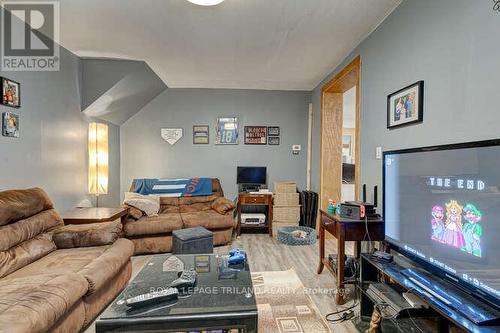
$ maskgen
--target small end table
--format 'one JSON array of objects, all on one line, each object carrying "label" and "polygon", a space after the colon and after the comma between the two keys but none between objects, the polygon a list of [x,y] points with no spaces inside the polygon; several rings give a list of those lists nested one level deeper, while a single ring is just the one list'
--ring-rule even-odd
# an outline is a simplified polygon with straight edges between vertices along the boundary
[{"label": "small end table", "polygon": [[[260,229],[267,230],[270,236],[272,237],[273,207],[273,197],[272,193],[261,193],[257,194],[244,192],[240,192],[238,195],[237,212],[238,212],[237,233],[238,237],[241,233],[241,228],[254,229]],[[246,225],[242,226],[241,219],[242,205],[255,205],[266,206],[267,210],[266,219],[267,217],[267,225]]]},{"label": "small end table", "polygon": [[[319,263],[317,273],[321,274],[325,266],[336,278],[337,289],[336,296],[336,304],[344,304],[344,299],[342,291],[346,283],[344,281],[344,265],[345,245],[345,241],[355,241],[354,253],[355,257],[359,259],[361,246],[360,242],[365,240],[378,241],[383,241],[385,236],[384,220],[379,215],[375,218],[368,218],[367,221],[361,220],[354,220],[341,217],[337,215],[332,215],[325,211],[320,209],[320,214],[321,220],[319,226]],[[329,262],[328,258],[325,258],[325,233],[327,232],[334,236],[337,240],[337,268],[333,267]]]},{"label": "small end table", "polygon": [[63,213],[62,217],[64,221],[64,224],[86,224],[106,222],[114,221],[120,218],[123,223],[125,218],[128,213],[129,209],[125,207],[115,208],[100,208],[92,207],[90,208],[75,208]]}]

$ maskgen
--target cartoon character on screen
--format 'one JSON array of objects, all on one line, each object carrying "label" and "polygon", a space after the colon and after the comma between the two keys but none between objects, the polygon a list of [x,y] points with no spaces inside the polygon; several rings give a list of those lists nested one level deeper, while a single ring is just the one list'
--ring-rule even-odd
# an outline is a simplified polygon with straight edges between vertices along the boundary
[{"label": "cartoon character on screen", "polygon": [[466,221],[463,226],[462,230],[465,241],[465,245],[462,250],[479,257],[481,257],[481,248],[480,243],[481,237],[483,233],[482,227],[480,223],[482,216],[481,212],[472,204],[468,203],[464,208],[464,218]]},{"label": "cartoon character on screen", "polygon": [[441,242],[443,242],[443,236],[445,228],[444,221],[443,223],[444,214],[444,210],[442,206],[437,205],[432,208],[432,214],[433,218],[431,222],[432,230],[432,234],[431,238],[436,241]]},{"label": "cartoon character on screen", "polygon": [[465,241],[462,232],[462,206],[458,204],[456,200],[452,200],[446,204],[446,211],[447,215],[446,218],[445,229],[443,237],[443,243],[454,247],[461,248],[465,246]]}]

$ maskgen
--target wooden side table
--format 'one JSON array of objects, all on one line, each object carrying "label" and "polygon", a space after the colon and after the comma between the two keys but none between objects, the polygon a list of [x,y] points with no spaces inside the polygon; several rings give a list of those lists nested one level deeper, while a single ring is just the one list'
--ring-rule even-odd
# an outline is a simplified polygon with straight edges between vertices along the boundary
[{"label": "wooden side table", "polygon": [[125,207],[115,208],[97,208],[93,207],[91,208],[75,208],[63,213],[62,216],[65,224],[87,224],[113,221],[119,219],[123,222],[125,218],[128,213],[129,209]]},{"label": "wooden side table", "polygon": [[272,238],[272,231],[273,209],[273,198],[272,193],[267,194],[253,194],[245,192],[240,192],[238,195],[237,211],[238,215],[237,230],[238,237],[241,233],[242,226],[241,221],[241,213],[242,205],[259,205],[267,207],[267,224],[262,226],[263,225],[245,225],[244,228],[253,229],[262,229],[260,230],[268,229],[268,233]]},{"label": "wooden side table", "polygon": [[[384,240],[385,234],[384,222],[380,217],[375,219],[369,218],[366,222],[362,220],[343,219],[337,215],[332,215],[325,211],[320,210],[321,222],[319,226],[319,263],[317,273],[321,274],[325,265],[337,279],[336,304],[344,304],[344,299],[342,291],[344,287],[344,269],[345,241],[355,241],[355,257],[359,258],[360,255],[361,241],[380,241]],[[337,240],[337,268],[332,267],[329,261],[325,256],[325,232],[332,234]],[[369,234],[368,238],[367,229]]]}]

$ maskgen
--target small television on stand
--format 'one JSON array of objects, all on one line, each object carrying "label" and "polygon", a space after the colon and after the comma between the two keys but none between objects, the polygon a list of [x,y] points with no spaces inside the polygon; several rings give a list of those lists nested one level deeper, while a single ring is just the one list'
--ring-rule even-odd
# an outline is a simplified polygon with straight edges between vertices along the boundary
[{"label": "small television on stand", "polygon": [[[437,146],[384,152],[383,165],[383,206],[385,226],[385,241],[390,247],[418,264],[423,269],[402,272],[408,279],[465,316],[478,325],[499,323],[500,313],[500,139],[476,142]],[[479,302],[465,302],[452,290],[461,291]],[[453,288],[443,289],[451,284]]]},{"label": "small television on stand", "polygon": [[267,184],[267,168],[261,166],[257,167],[239,166],[237,168],[237,182],[240,192],[258,191],[262,188],[265,188]]}]

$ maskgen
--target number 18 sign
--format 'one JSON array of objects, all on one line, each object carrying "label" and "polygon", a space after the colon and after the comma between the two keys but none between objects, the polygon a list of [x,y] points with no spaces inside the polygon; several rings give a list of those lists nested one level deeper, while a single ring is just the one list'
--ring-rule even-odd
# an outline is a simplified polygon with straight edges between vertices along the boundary
[{"label": "number 18 sign", "polygon": [[230,144],[234,145],[238,144],[238,126],[237,117],[222,117],[217,119],[217,131],[216,144]]}]

